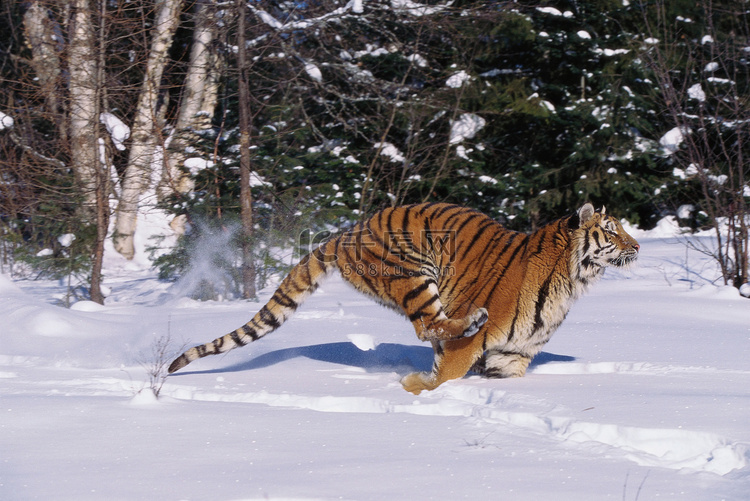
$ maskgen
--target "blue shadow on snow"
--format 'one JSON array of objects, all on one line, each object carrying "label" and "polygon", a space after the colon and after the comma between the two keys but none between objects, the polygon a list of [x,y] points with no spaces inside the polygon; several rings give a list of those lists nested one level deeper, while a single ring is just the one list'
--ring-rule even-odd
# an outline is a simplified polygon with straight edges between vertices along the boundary
[{"label": "blue shadow on snow", "polygon": [[[248,361],[226,367],[203,371],[182,372],[177,374],[204,373],[222,373],[237,372],[260,369],[300,357],[331,363],[361,368],[369,372],[395,372],[403,375],[413,371],[428,371],[432,368],[433,352],[432,347],[385,343],[377,345],[374,350],[363,351],[350,342],[336,342],[277,350],[260,355]],[[531,361],[530,368],[552,362],[574,362],[575,357],[542,352]]]}]

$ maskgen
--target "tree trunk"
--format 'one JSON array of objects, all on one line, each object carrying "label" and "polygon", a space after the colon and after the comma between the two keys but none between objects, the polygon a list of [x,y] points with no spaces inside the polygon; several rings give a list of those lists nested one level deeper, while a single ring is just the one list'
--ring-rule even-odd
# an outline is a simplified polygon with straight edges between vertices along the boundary
[{"label": "tree trunk", "polygon": [[[101,289],[103,258],[104,254],[104,244],[107,236],[110,216],[109,193],[110,193],[111,159],[97,133],[96,141],[104,164],[97,167],[96,186],[96,236],[94,248],[90,287],[90,296],[92,301],[104,305],[104,296]],[[105,32],[106,12],[106,0],[100,0],[100,5],[98,47],[98,58],[96,80],[96,86],[97,96],[94,116],[101,117],[101,105],[103,101],[102,93],[104,88],[105,79],[104,75],[105,67],[105,50],[106,36]]]},{"label": "tree trunk", "polygon": [[89,0],[74,0],[74,11],[70,31],[69,64],[69,90],[70,100],[69,109],[71,162],[83,197],[83,209],[86,220],[95,224],[97,200],[96,196],[98,173],[100,166],[97,141],[98,118],[96,114],[97,106],[97,55],[94,48],[94,32],[91,17],[91,5]]},{"label": "tree trunk", "polygon": [[67,139],[67,128],[63,117],[60,99],[59,79],[61,74],[61,64],[60,55],[64,42],[60,34],[62,30],[59,24],[50,17],[49,9],[38,0],[31,2],[23,17],[24,33],[28,44],[31,48],[32,57],[30,63],[34,71],[47,105],[47,112],[51,115],[51,119],[56,123],[61,141],[65,143]]},{"label": "tree trunk", "polygon": [[149,55],[131,133],[132,140],[127,164],[122,184],[121,195],[116,214],[115,231],[113,238],[115,249],[126,258],[132,259],[135,253],[134,240],[138,208],[142,196],[150,186],[153,168],[152,162],[157,146],[157,137],[160,109],[160,87],[168,50],[172,43],[174,33],[178,25],[182,0],[158,0],[157,11]]},{"label": "tree trunk", "polygon": [[109,220],[109,210],[107,182],[105,175],[106,171],[103,170],[99,177],[99,181],[96,192],[97,201],[96,216],[97,233],[94,248],[90,287],[90,296],[92,301],[100,304],[104,304],[104,296],[101,289],[102,271],[104,251],[104,244],[106,239]]},{"label": "tree trunk", "polygon": [[161,200],[174,193],[183,194],[190,192],[194,186],[192,181],[183,169],[184,162],[187,157],[187,148],[195,143],[198,137],[194,132],[210,128],[217,101],[216,82],[217,78],[216,71],[217,56],[213,46],[216,35],[216,4],[208,0],[198,0],[195,4],[195,25],[189,65],[181,100],[179,113],[175,127],[175,133],[171,140],[168,150],[168,156],[160,185],[159,193]]},{"label": "tree trunk", "polygon": [[240,177],[241,189],[240,198],[242,231],[242,263],[243,297],[247,299],[256,298],[255,277],[255,269],[252,252],[253,221],[252,202],[252,194],[250,182],[251,170],[250,145],[250,115],[247,59],[245,35],[245,12],[246,8],[244,0],[237,0],[238,18],[238,50],[237,54],[239,70],[239,114],[240,136]]}]

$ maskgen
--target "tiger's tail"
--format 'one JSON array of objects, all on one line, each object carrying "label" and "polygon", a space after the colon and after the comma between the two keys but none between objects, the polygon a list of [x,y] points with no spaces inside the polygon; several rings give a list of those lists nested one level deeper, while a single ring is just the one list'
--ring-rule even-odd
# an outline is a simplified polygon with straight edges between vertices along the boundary
[{"label": "tiger's tail", "polygon": [[168,373],[174,373],[198,358],[223,353],[257,340],[280,327],[292,315],[296,309],[324,280],[336,266],[335,246],[337,238],[324,243],[302,259],[288,274],[268,302],[255,315],[248,323],[230,333],[218,338],[211,342],[190,348],[172,362],[168,369]]}]

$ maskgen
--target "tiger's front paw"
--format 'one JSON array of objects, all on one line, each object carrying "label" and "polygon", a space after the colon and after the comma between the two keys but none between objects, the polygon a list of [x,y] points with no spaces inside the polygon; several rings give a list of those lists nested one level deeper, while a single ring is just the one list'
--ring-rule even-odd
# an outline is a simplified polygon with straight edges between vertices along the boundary
[{"label": "tiger's front paw", "polygon": [[486,322],[488,319],[488,311],[484,308],[479,308],[471,314],[470,319],[471,322],[461,337],[470,337],[476,334],[479,330]]},{"label": "tiger's front paw", "polygon": [[423,390],[431,390],[437,386],[428,382],[431,378],[429,374],[422,372],[414,372],[403,377],[400,382],[405,390],[418,396]]}]

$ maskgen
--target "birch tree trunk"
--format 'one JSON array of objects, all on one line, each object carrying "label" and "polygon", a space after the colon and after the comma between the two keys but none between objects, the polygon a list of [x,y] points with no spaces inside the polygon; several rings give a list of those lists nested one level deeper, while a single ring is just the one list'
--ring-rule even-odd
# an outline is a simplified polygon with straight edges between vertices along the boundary
[{"label": "birch tree trunk", "polygon": [[[95,27],[97,6],[90,0],[70,0],[55,4],[38,1],[32,2],[24,14],[24,32],[32,53],[31,64],[46,104],[45,112],[56,125],[59,137],[58,148],[67,144],[70,157],[70,167],[76,179],[76,188],[82,199],[79,215],[85,222],[96,225],[97,235],[93,251],[90,290],[91,299],[102,304],[104,299],[101,290],[103,245],[107,232],[109,212],[107,183],[109,159],[99,147],[99,121],[104,65],[104,36],[105,8],[103,2],[98,17],[100,32],[97,39]],[[61,60],[67,49],[67,81],[62,81]],[[67,100],[62,92],[67,83]],[[62,25],[57,18],[62,18]]]},{"label": "birch tree trunk", "polygon": [[69,67],[69,114],[70,144],[72,168],[80,185],[83,197],[83,207],[86,219],[95,223],[96,218],[98,174],[101,167],[98,156],[97,132],[98,128],[97,105],[98,94],[97,89],[97,56],[94,45],[94,30],[91,17],[92,12],[90,0],[74,0],[72,22],[70,26]]},{"label": "birch tree trunk", "polygon": [[31,2],[23,17],[24,33],[28,44],[31,48],[32,58],[30,62],[35,74],[46,102],[48,112],[57,126],[59,135],[63,144],[67,139],[67,132],[65,120],[61,119],[63,115],[59,95],[59,80],[61,73],[61,66],[60,53],[63,47],[63,43],[60,25],[50,16],[49,9],[39,0]]},{"label": "birch tree trunk", "polygon": [[[210,0],[198,0],[195,4],[195,24],[189,66],[181,99],[179,113],[175,127],[175,133],[170,142],[167,159],[162,177],[159,194],[162,199],[173,193],[185,194],[193,190],[194,184],[183,168],[188,149],[199,137],[194,132],[210,128],[217,101],[217,55],[213,47],[216,36],[216,4]],[[181,233],[181,229],[173,226],[176,232]]]},{"label": "birch tree trunk", "polygon": [[157,11],[152,32],[151,46],[131,133],[131,144],[128,161],[122,182],[121,195],[117,210],[113,240],[115,249],[126,258],[132,259],[135,253],[134,240],[139,204],[144,193],[150,186],[153,167],[152,162],[157,146],[157,131],[159,130],[160,86],[169,48],[172,43],[174,34],[178,25],[182,0],[159,0],[156,4]]}]

